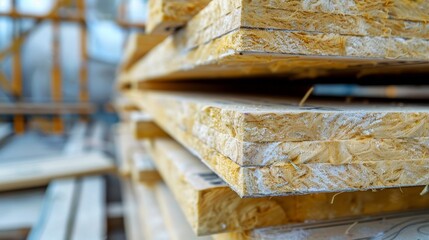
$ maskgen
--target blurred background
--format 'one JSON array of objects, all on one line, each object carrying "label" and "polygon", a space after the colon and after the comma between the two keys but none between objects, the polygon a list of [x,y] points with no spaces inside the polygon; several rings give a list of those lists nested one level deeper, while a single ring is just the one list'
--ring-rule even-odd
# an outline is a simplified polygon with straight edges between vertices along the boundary
[{"label": "blurred background", "polygon": [[[99,203],[89,206],[92,210],[85,210],[89,214],[95,210],[101,224],[93,223],[91,227],[107,234],[103,239],[125,239],[120,208],[121,196],[117,177],[109,173],[113,170],[114,149],[111,136],[112,125],[118,120],[112,105],[115,94],[115,78],[117,69],[120,62],[126,38],[132,32],[145,31],[142,27],[146,17],[145,0],[60,0],[0,0],[0,186],[0,239],[98,239],[88,236],[84,238],[78,237],[79,230],[75,226],[73,237],[67,235],[58,225],[55,234],[44,232],[49,223],[43,220],[49,212],[47,205],[52,205],[59,198],[63,204],[72,204],[71,197],[64,189],[79,192],[82,199],[87,198]],[[78,210],[60,211],[58,221],[68,223],[79,216],[71,217]],[[76,178],[76,176],[89,175],[103,172],[103,176],[84,178]],[[89,195],[84,193],[88,186],[91,190]],[[60,177],[74,177],[56,181]]]},{"label": "blurred background", "polygon": [[10,1],[6,0],[0,2],[0,48],[2,49],[0,67],[1,86],[0,91],[0,99],[2,103],[14,102],[37,103],[55,102],[76,103],[84,102],[93,104],[97,113],[106,112],[105,105],[113,97],[115,73],[120,61],[124,42],[130,31],[139,30],[139,25],[145,21],[145,9],[143,0],[133,0],[129,1],[109,0],[102,1],[91,0],[79,5],[79,1],[62,1],[61,7],[55,10],[56,0],[24,0]]}]

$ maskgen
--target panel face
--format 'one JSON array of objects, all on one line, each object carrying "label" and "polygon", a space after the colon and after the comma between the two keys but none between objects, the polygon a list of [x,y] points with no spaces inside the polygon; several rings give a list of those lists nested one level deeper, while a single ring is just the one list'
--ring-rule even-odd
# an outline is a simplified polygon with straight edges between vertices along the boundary
[{"label": "panel face", "polygon": [[[406,1],[389,2],[381,1],[374,2],[350,1],[346,5],[342,2],[329,2],[330,10],[327,1],[315,1],[319,4],[310,5],[303,1],[237,1],[213,0],[189,21],[185,27],[169,37],[143,59],[136,63],[124,77],[130,81],[169,80],[197,78],[230,77],[273,74],[282,74],[302,77],[323,75],[328,72],[337,73],[356,73],[368,69],[381,73],[390,71],[389,69],[416,67],[425,72],[429,59],[429,26],[426,20],[429,7],[427,3],[413,3]],[[414,11],[423,13],[414,15],[416,19],[407,14]],[[408,15],[409,19],[403,17]]]},{"label": "panel face", "polygon": [[[217,174],[208,168],[196,157],[174,140],[164,139],[154,139],[147,147],[164,180],[174,195],[195,233],[202,235],[224,232],[240,231],[267,226],[271,226],[315,220],[364,215],[410,209],[419,209],[427,207],[428,196],[420,197],[421,187],[399,189],[388,189],[376,192],[371,191],[342,193],[322,193],[306,195],[277,197],[247,198],[241,198],[228,187]],[[416,201],[407,201],[411,197]]]},{"label": "panel face", "polygon": [[[421,148],[419,157],[415,158],[406,152],[408,141],[426,142],[427,127],[427,108],[403,107],[368,107],[356,105],[344,106],[338,109],[338,105],[330,104],[331,108],[321,104],[317,107],[304,108],[300,109],[295,106],[279,100],[261,99],[257,100],[250,98],[238,97],[232,100],[227,96],[183,94],[177,93],[162,93],[147,91],[138,98],[159,125],[174,138],[195,154],[222,178],[242,197],[271,196],[327,192],[354,191],[392,187],[418,186],[427,184],[428,164],[425,147]],[[307,152],[312,142],[306,137],[311,136],[327,144],[331,141],[334,145],[339,142],[349,144],[349,150],[337,151],[345,146],[334,147],[331,155],[322,149],[327,155],[305,161],[303,153],[301,159],[289,159],[280,155],[265,159],[251,158],[253,149],[246,149],[248,142],[253,141],[256,145],[276,140],[275,136],[284,137],[298,137],[302,139],[284,139],[284,144],[291,144],[297,147],[296,152]],[[360,147],[367,148],[371,141],[380,143],[401,142],[396,150],[400,155],[403,148],[404,158],[389,156],[390,152],[381,146],[375,150],[367,149],[369,154],[349,156],[350,152],[361,152]],[[231,147],[224,147],[221,140],[219,144],[204,132],[195,131],[197,123],[206,124],[232,139]],[[404,120],[399,126],[395,120],[419,115],[422,117],[419,125],[413,120],[407,128]],[[264,150],[271,154],[284,150],[282,144],[274,143],[269,147]],[[226,152],[238,146],[243,147],[236,152]],[[407,135],[412,132],[421,132],[421,136]],[[313,122],[320,120],[320,124],[316,124],[311,128]],[[338,141],[336,138],[345,138],[350,140]],[[298,127],[301,119],[304,127]],[[244,140],[245,144],[233,144]],[[320,143],[313,142],[313,144],[324,147]],[[318,154],[318,150],[313,150],[313,154]],[[398,131],[389,131],[394,127]],[[378,116],[371,120],[371,115]],[[309,135],[301,134],[308,131]],[[240,156],[235,153],[245,153]]]},{"label": "panel face", "polygon": [[147,22],[146,31],[151,34],[167,34],[173,32],[177,28],[181,27],[186,24],[188,20],[189,20],[208,4],[211,0],[149,0],[148,7],[148,18]]}]

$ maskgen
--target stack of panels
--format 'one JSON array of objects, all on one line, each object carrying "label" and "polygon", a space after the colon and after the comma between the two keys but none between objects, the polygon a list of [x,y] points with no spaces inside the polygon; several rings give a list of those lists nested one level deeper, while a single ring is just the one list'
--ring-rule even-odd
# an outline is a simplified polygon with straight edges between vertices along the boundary
[{"label": "stack of panels", "polygon": [[[400,0],[355,1],[296,0],[286,1],[252,0],[228,1],[163,0],[149,2],[149,19],[147,32],[173,33],[138,61],[121,72],[120,79],[131,87],[120,89],[138,115],[146,114],[151,117],[127,117],[131,149],[130,181],[136,195],[136,205],[142,205],[140,226],[147,232],[146,237],[153,239],[193,239],[197,236],[209,236],[213,239],[315,239],[373,237],[376,233],[411,223],[421,226],[427,219],[429,178],[429,111],[427,107],[401,104],[376,104],[313,100],[300,104],[301,99],[246,96],[243,89],[241,95],[202,94],[199,83],[188,89],[185,83],[162,81],[180,79],[252,76],[270,73],[288,74],[296,77],[367,71],[379,72],[424,67],[429,63],[429,2]],[[149,166],[159,177],[153,181],[144,181],[150,173],[136,170],[141,166]],[[214,83],[216,89],[221,89],[227,81]],[[180,233],[174,226],[180,224],[187,231]],[[419,231],[416,235],[400,235],[410,238],[423,237]],[[142,159],[149,164],[141,164]],[[188,220],[183,226],[183,218]]]},{"label": "stack of panels", "polygon": [[[308,102],[305,107],[298,108],[293,99],[280,99],[215,95],[202,95],[187,93],[147,91],[133,96],[132,101],[147,112],[139,117],[129,117],[128,144],[140,148],[145,159],[152,163],[159,173],[161,180],[155,181],[139,181],[132,177],[129,181],[137,194],[136,203],[139,207],[140,225],[150,236],[161,235],[159,239],[175,239],[166,226],[175,226],[168,208],[163,208],[163,216],[155,219],[148,212],[161,208],[166,201],[178,203],[192,233],[187,232],[188,239],[209,235],[214,239],[256,239],[291,234],[290,229],[297,224],[313,231],[305,222],[316,221],[324,226],[326,220],[348,218],[360,221],[372,215],[427,209],[429,205],[429,195],[419,196],[427,182],[427,148],[428,116],[427,108],[401,106],[337,105],[332,103]],[[174,199],[159,195],[160,181],[165,181],[164,191],[171,192]],[[171,139],[156,126],[158,124],[179,142]],[[140,180],[150,176],[148,172],[139,172]],[[146,114],[151,113],[156,124]],[[384,188],[375,192],[369,188]],[[133,164],[130,169],[138,168],[138,164]]]},{"label": "stack of panels", "polygon": [[[165,39],[165,36],[159,35],[150,35],[134,32],[129,35],[125,45],[123,56],[121,61],[121,65],[119,70],[121,75],[118,78],[117,85],[118,89],[122,89],[125,90],[131,88],[131,82],[127,79],[122,77],[124,72],[128,71],[137,61],[143,57],[153,48]],[[117,106],[118,110],[122,107]]]},{"label": "stack of panels", "polygon": [[429,212],[425,211],[410,211],[410,212],[395,214],[384,214],[366,218],[351,218],[336,220],[303,224],[293,224],[286,226],[275,227],[259,229],[242,233],[234,233],[220,234],[213,237],[216,240],[247,240],[270,239],[313,239],[317,240],[324,239],[426,239],[429,234],[421,230],[427,227],[427,223],[429,220]]},{"label": "stack of panels", "polygon": [[[427,208],[429,201],[429,196],[418,196],[423,187],[413,187],[398,189],[386,189],[382,191],[367,191],[343,193],[324,193],[276,197],[242,198],[238,195],[214,172],[201,162],[199,158],[193,155],[181,145],[175,141],[163,136],[155,137],[151,135],[144,136],[130,133],[130,137],[143,136],[144,139],[136,139],[140,148],[147,154],[145,158],[155,165],[169,190],[162,187],[164,192],[172,192],[173,199],[159,194],[161,181],[136,181],[135,177],[125,181],[132,190],[136,196],[129,192],[125,198],[136,198],[136,205],[139,210],[138,218],[143,219],[138,221],[145,235],[162,239],[174,239],[169,231],[164,231],[167,224],[174,225],[179,223],[183,226],[183,221],[171,224],[173,214],[164,213],[160,216],[153,218],[151,212],[161,208],[165,202],[177,202],[181,209],[179,215],[184,215],[188,221],[184,225],[193,230],[192,235],[187,230],[187,236],[195,236],[187,239],[193,239],[197,236],[211,235],[216,239],[234,239],[238,236],[250,236],[260,232],[269,231],[262,229],[254,232],[245,232],[260,228],[276,226],[288,226],[293,223],[303,223],[309,221],[321,221],[346,217],[353,217],[357,219],[370,215],[402,211],[419,210]],[[134,128],[134,131],[141,131],[151,125],[138,124],[140,129]],[[149,172],[141,172],[142,179],[148,178]],[[129,229],[136,220],[129,219]],[[236,234],[220,234],[218,233],[238,233]],[[409,201],[412,197],[414,201]],[[168,211],[165,207],[163,211]],[[130,168],[138,167],[135,165]]]},{"label": "stack of panels", "polygon": [[403,0],[389,1],[382,0],[372,1],[288,1],[244,0],[240,1],[214,0],[191,19],[184,28],[169,37],[126,73],[126,78],[135,81],[161,79],[182,79],[197,78],[219,76],[232,77],[257,74],[278,73],[300,76],[315,76],[336,71],[355,72],[375,68],[381,71],[393,68],[407,68],[411,66],[426,67],[429,60],[429,26],[426,21],[429,17],[429,3],[425,1],[412,2]]},{"label": "stack of panels", "polygon": [[325,192],[338,192],[429,184],[428,176],[429,158],[429,111],[427,107],[407,106],[376,106],[361,104],[343,104],[331,102],[310,102],[303,108],[297,106],[298,101],[291,99],[282,99],[247,97],[237,97],[222,95],[204,95],[180,93],[147,91],[137,99],[154,118],[156,122],[177,140],[198,156],[221,177],[242,197],[268,196]]},{"label": "stack of panels", "polygon": [[[147,146],[151,156],[166,183],[173,193],[195,232],[199,235],[203,235],[226,232],[239,232],[267,226],[275,226],[293,223],[302,223],[307,221],[324,220],[345,217],[368,215],[382,213],[426,208],[429,200],[428,196],[414,198],[420,194],[422,188],[403,188],[402,192],[398,189],[388,189],[376,192],[370,191],[344,193],[340,194],[330,193],[276,197],[248,198],[241,198],[211,170],[202,164],[200,160],[172,139],[154,139]],[[408,201],[410,197],[416,200]]]},{"label": "stack of panels", "polygon": [[149,0],[148,5],[149,10],[148,14],[148,18],[146,26],[146,32],[153,34],[167,34],[173,32],[177,28],[182,26],[208,4],[210,0]]},{"label": "stack of panels", "polygon": [[164,240],[173,239],[186,239],[207,240],[212,238],[199,237],[194,233],[191,227],[184,217],[169,189],[165,185],[152,160],[147,149],[143,144],[151,138],[161,138],[165,137],[165,132],[162,132],[150,119],[147,115],[140,111],[138,107],[129,102],[129,106],[125,108],[121,105],[117,105],[117,110],[120,114],[121,118],[121,122],[115,128],[115,137],[116,152],[119,168],[121,174],[122,190],[124,209],[124,223],[127,239],[137,240],[144,239]]}]

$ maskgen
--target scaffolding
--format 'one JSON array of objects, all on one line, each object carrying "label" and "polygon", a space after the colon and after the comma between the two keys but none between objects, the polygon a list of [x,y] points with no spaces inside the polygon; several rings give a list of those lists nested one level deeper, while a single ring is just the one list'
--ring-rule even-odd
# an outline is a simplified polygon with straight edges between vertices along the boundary
[{"label": "scaffolding", "polygon": [[[14,103],[9,105],[4,105],[0,110],[0,114],[14,114],[13,121],[15,132],[19,134],[25,132],[25,115],[46,114],[53,114],[52,125],[55,133],[62,133],[64,130],[64,124],[62,114],[71,112],[79,114],[83,120],[88,119],[87,115],[91,113],[94,109],[90,102],[90,96],[88,86],[88,56],[87,43],[88,39],[86,15],[86,0],[55,0],[53,6],[46,15],[41,15],[20,13],[17,8],[19,0],[11,0],[11,7],[10,11],[0,13],[0,17],[9,18],[13,21],[13,30],[14,28],[13,40],[10,44],[0,52],[0,62],[10,56],[12,60],[12,68],[10,81],[0,70],[0,88],[13,97]],[[51,103],[42,104],[37,105],[38,112],[33,110],[30,111],[32,104],[23,101],[23,88],[22,65],[21,53],[23,44],[30,35],[42,25],[46,21],[52,22],[52,59],[51,82]],[[62,73],[60,63],[60,22],[73,22],[78,24],[80,36],[80,48],[79,85],[78,104],[64,104],[61,88],[62,90]],[[116,20],[115,21],[119,26],[126,29],[133,28],[144,29],[144,24],[127,22],[124,16],[124,12],[127,6],[127,1],[121,1]],[[22,19],[31,19],[35,21],[32,27],[24,32],[20,32],[19,24]],[[76,9],[71,15],[69,11],[60,11],[64,8],[71,8]]]}]

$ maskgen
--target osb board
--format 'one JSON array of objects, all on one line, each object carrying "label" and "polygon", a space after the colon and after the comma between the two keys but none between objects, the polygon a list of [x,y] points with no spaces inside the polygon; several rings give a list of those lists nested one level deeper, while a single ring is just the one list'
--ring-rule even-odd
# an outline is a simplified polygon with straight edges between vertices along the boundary
[{"label": "osb board", "polygon": [[157,197],[161,210],[164,220],[164,222],[168,230],[171,240],[208,240],[213,239],[209,236],[199,237],[196,236],[179,206],[172,193],[164,183],[158,183],[156,186],[156,193]]},{"label": "osb board", "polygon": [[151,35],[136,32],[130,34],[126,42],[121,64],[121,71],[125,71],[129,69],[133,64],[141,58],[153,48],[165,39],[165,36],[149,34]]},{"label": "osb board", "polygon": [[220,234],[212,237],[216,240],[223,240],[278,239],[307,239],[311,240],[320,239],[427,239],[428,233],[422,230],[426,228],[429,221],[429,212],[425,210],[423,211],[415,211],[393,214],[386,214],[367,217],[359,217],[329,221],[321,221],[303,224],[293,224],[277,227],[257,229],[241,233],[232,233]]},{"label": "osb board", "polygon": [[[363,16],[369,18],[397,19],[410,20],[425,21],[429,19],[429,5],[425,0],[415,1],[408,1],[400,0],[390,1],[386,0],[368,1],[359,1],[355,0],[339,1],[316,0],[310,1],[297,0],[291,1],[271,1],[263,0],[257,1],[243,0],[235,2],[244,2],[242,3],[262,7],[267,7],[275,9],[284,9],[292,11],[301,11],[313,13],[323,13],[339,15],[358,16]],[[149,1],[149,13],[148,28],[149,32],[167,32],[183,25],[210,2],[207,0],[201,1],[187,0],[183,1],[171,0],[161,0],[159,1]]]},{"label": "osb board", "polygon": [[122,122],[123,121],[128,121],[130,120],[130,116],[132,112],[140,110],[139,109],[139,108],[129,100],[129,98],[119,95],[121,96],[117,96],[114,101],[113,106],[118,115]]},{"label": "osb board", "polygon": [[124,218],[123,216],[124,222],[125,232],[127,236],[127,239],[134,240],[140,240],[143,238],[144,234],[142,229],[142,225],[139,213],[139,211],[135,191],[133,187],[131,182],[127,180],[121,180],[121,186],[123,203],[124,213]]},{"label": "osb board", "polygon": [[152,121],[151,117],[147,117],[149,118],[144,118],[134,119],[130,122],[130,126],[133,137],[137,140],[150,139],[150,138],[161,137],[167,137],[166,133],[161,129]]},{"label": "osb board", "polygon": [[299,107],[299,99],[287,98],[275,98],[210,94],[201,94],[178,92],[165,92],[148,91],[141,95],[147,106],[152,105],[163,109],[167,121],[173,123],[176,127],[197,138],[209,147],[216,150],[241,166],[269,165],[280,162],[307,163],[323,163],[342,164],[356,162],[387,160],[398,161],[406,159],[411,160],[427,159],[429,155],[429,113],[428,107],[356,104],[349,104],[341,102],[315,101],[309,100],[304,107]]},{"label": "osb board", "polygon": [[[298,75],[314,67],[313,73],[322,74],[328,70],[352,70],[357,71],[370,68],[383,67],[400,63],[417,64],[422,61],[427,63],[428,59],[429,42],[416,36],[427,32],[427,25],[423,22],[407,22],[388,19],[369,20],[364,17],[347,18],[347,22],[339,15],[321,15],[317,18],[308,17],[309,13],[299,12],[291,14],[285,10],[258,7],[251,9],[252,4],[221,0],[214,0],[190,21],[186,27],[168,38],[122,77],[131,81],[161,79],[165,80],[183,78],[212,77],[211,71],[218,71],[218,76],[230,76],[254,74],[283,73]],[[258,21],[260,14],[265,21]],[[405,36],[413,38],[401,38]]]},{"label": "osb board", "polygon": [[115,135],[114,139],[116,160],[118,160],[118,168],[119,172],[123,177],[127,177],[131,176],[132,167],[131,160],[131,151],[133,144],[130,136],[130,132],[127,124],[123,123],[118,123],[115,127]]},{"label": "osb board", "polygon": [[164,130],[198,156],[221,177],[242,197],[269,196],[326,192],[351,191],[397,187],[424,185],[429,183],[429,159],[415,160],[404,159],[400,161],[381,160],[375,161],[360,161],[340,164],[322,163],[305,163],[279,162],[264,166],[241,166],[208,146],[201,141],[178,126],[174,122],[168,115],[168,108],[155,104],[142,96],[141,100],[155,120]]},{"label": "osb board", "polygon": [[[219,177],[198,159],[173,140],[163,139],[152,139],[148,149],[166,183],[173,193],[194,230],[198,235],[202,235],[222,232],[241,231],[267,226],[271,226],[315,220],[330,219],[342,217],[367,215],[385,212],[393,212],[408,209],[421,209],[428,208],[429,196],[420,196],[419,194],[423,188],[386,189],[381,191],[374,191],[343,193],[327,193],[306,195],[279,197],[251,198],[241,198],[225,185]],[[409,201],[410,197],[414,201]]]},{"label": "osb board", "polygon": [[[275,9],[284,9],[294,11],[302,11],[312,13],[319,13],[354,16],[361,16],[369,18],[383,18],[424,21],[429,19],[428,9],[429,5],[426,1],[406,1],[402,0],[390,1],[386,0],[368,1],[358,1],[354,0],[342,1],[329,1],[325,0],[307,1],[298,0],[290,1],[266,1],[268,0],[254,1],[244,0],[242,1],[236,1],[246,4],[251,4],[258,7],[267,7]],[[183,1],[171,0],[161,0],[157,1],[149,1],[149,17],[147,27],[148,32],[156,32],[167,33],[183,25],[210,2],[207,0],[201,1],[187,0]]]},{"label": "osb board", "polygon": [[319,12],[337,14],[346,15],[365,16],[371,18],[377,17],[378,18],[384,18],[399,19],[425,21],[429,19],[429,12],[427,11],[429,7],[429,3],[424,0],[413,1],[405,0],[378,0],[372,1],[350,0],[317,0],[307,1],[303,0],[281,1],[259,0],[256,1],[252,0],[242,0],[243,2],[272,8],[287,9],[295,11]]},{"label": "osb board", "polygon": [[140,227],[143,231],[144,239],[159,240],[168,240],[170,239],[168,231],[163,218],[156,194],[155,189],[155,185],[139,184],[137,183],[133,185],[136,196],[141,226]]},{"label": "osb board", "polygon": [[185,24],[190,19],[195,15],[208,4],[210,0],[149,0],[148,5],[148,18],[146,26],[146,32],[153,34],[167,34],[173,31],[177,28]]},{"label": "osb board", "polygon": [[161,178],[156,168],[147,152],[142,143],[138,143],[132,150],[131,162],[132,162],[131,172],[131,176],[134,181],[141,183],[152,183],[157,182],[161,180]]}]

